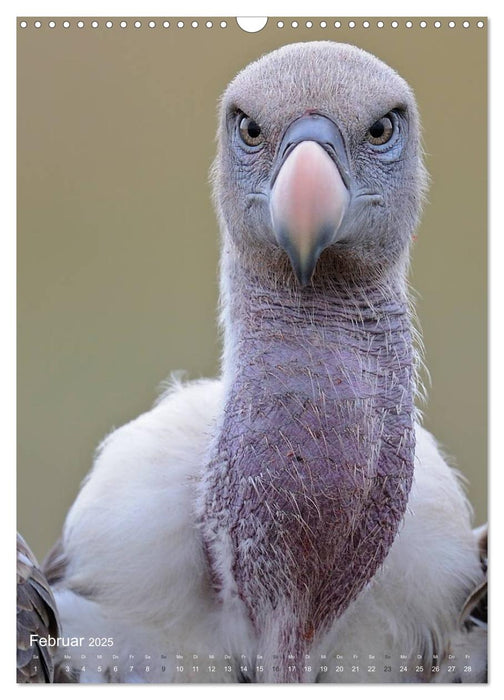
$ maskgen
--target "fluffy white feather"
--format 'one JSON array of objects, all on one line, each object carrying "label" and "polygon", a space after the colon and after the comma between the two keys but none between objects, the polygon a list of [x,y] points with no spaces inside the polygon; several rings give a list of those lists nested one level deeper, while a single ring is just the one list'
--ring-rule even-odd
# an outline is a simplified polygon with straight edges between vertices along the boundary
[{"label": "fluffy white feather", "polygon": [[[217,606],[207,577],[204,553],[195,517],[195,491],[223,402],[223,384],[208,380],[174,385],[150,411],[110,434],[99,448],[95,464],[69,514],[63,532],[63,548],[68,563],[65,578],[54,590],[65,636],[114,637],[114,647],[101,649],[107,673],[95,673],[89,666],[81,680],[221,681],[236,680],[236,676],[223,671],[224,654],[244,655],[255,664],[255,653],[271,654],[271,649],[257,650],[253,634],[239,604],[227,609]],[[483,654],[485,640],[459,632],[458,613],[466,595],[482,576],[469,507],[457,474],[443,459],[432,436],[418,425],[415,476],[403,525],[380,571],[324,638],[317,640],[304,680],[314,680],[320,665],[320,654],[327,654],[330,668],[337,668],[336,653],[345,657],[345,671],[321,674],[319,681],[393,681],[419,678],[413,666],[417,652],[430,663],[433,652],[443,653],[452,646],[460,654],[476,640],[472,655]],[[387,653],[397,658],[401,652],[411,657],[408,672],[400,673],[396,663],[393,674],[385,671]],[[192,674],[192,654],[206,660],[211,652],[219,659],[216,672],[205,672],[208,663]],[[158,659],[162,652],[166,655],[165,668],[144,672],[148,650]],[[357,653],[361,666],[377,666],[375,674],[352,674],[350,660]],[[437,680],[446,679],[447,658],[443,658]],[[177,671],[176,653],[184,656],[184,672]],[[95,649],[81,650],[85,654],[97,653]],[[376,664],[367,657],[371,653],[376,655]]]}]

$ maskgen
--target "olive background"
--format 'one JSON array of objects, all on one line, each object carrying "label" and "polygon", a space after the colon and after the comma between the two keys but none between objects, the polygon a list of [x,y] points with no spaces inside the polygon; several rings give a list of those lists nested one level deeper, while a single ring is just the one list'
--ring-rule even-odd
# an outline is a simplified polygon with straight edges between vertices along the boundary
[{"label": "olive background", "polygon": [[425,423],[467,479],[477,525],[486,520],[487,484],[487,65],[487,28],[478,28],[474,17],[466,29],[458,17],[452,29],[444,16],[438,29],[430,17],[423,29],[416,17],[408,29],[402,16],[394,29],[388,17],[380,29],[374,17],[366,29],[358,17],[352,29],[344,17],[337,29],[332,18],[310,18],[314,26],[306,28],[306,18],[285,18],[282,30],[274,17],[260,33],[243,32],[234,18],[212,18],[213,28],[190,25],[194,18],[138,18],[143,25],[135,29],[133,17],[97,18],[98,28],[91,27],[91,18],[58,18],[39,18],[43,26],[35,29],[33,17],[18,19],[18,527],[40,559],[59,535],[64,517],[92,463],[94,449],[109,431],[148,409],[172,371],[184,370],[189,379],[218,373],[220,346],[216,317],[219,234],[210,198],[208,173],[214,153],[218,98],[231,78],[250,61],[287,42],[329,39],[357,44],[393,66],[414,88],[422,116],[427,166],[431,175],[431,189],[413,253],[411,275],[431,379],[424,411]]}]

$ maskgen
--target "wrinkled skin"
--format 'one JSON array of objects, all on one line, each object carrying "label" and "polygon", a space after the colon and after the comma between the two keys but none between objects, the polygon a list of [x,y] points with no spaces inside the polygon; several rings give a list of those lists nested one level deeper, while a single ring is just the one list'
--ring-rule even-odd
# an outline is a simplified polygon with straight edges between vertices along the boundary
[{"label": "wrinkled skin", "polygon": [[[260,60],[241,73],[224,94],[215,176],[216,197],[224,235],[222,272],[225,342],[223,371],[227,389],[226,409],[200,491],[201,526],[213,584],[224,606],[240,600],[257,637],[258,651],[304,654],[368,583],[386,556],[402,521],[413,476],[415,363],[405,278],[410,240],[418,218],[424,175],[419,148],[418,120],[412,92],[395,73],[368,54],[347,46],[323,42],[287,47]],[[292,121],[314,109],[330,118],[342,136],[348,193],[343,220],[335,225],[336,234],[318,255],[308,283],[295,271],[270,214],[272,170],[279,167],[278,145]],[[378,118],[396,108],[402,114],[393,145],[388,149],[372,148],[366,138],[367,130]],[[265,134],[261,147],[248,150],[238,143],[234,123],[241,113],[252,115]],[[288,680],[284,664],[271,680]],[[289,200],[282,208],[289,214]]]}]

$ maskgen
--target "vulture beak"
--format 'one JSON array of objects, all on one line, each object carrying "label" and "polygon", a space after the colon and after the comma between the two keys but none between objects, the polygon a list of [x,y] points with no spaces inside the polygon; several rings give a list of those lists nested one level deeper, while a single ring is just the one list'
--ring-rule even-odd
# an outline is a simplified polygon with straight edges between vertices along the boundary
[{"label": "vulture beak", "polygon": [[295,120],[286,129],[278,150],[271,180],[270,211],[274,231],[278,244],[287,252],[299,283],[304,286],[310,282],[319,256],[324,249],[337,241],[341,223],[350,199],[349,187],[350,181],[347,156],[341,132],[331,119],[316,113],[311,113]]}]

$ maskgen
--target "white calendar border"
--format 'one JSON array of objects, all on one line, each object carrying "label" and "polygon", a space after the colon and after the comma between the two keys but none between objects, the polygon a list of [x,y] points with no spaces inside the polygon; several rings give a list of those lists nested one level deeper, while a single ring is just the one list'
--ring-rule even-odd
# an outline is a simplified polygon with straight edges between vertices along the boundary
[{"label": "white calendar border", "polygon": [[[502,433],[502,403],[498,397],[504,392],[503,371],[498,358],[504,354],[497,332],[503,304],[502,273],[504,231],[501,188],[504,179],[499,171],[499,162],[504,162],[500,122],[503,112],[502,98],[497,82],[502,80],[504,57],[503,11],[496,2],[471,2],[467,0],[440,3],[434,0],[378,3],[355,0],[347,4],[313,0],[303,3],[298,0],[258,0],[252,4],[217,0],[211,4],[190,0],[169,3],[158,0],[145,0],[141,2],[102,0],[75,1],[71,0],[11,2],[0,16],[2,62],[2,134],[6,155],[3,161],[6,176],[2,194],[2,268],[0,272],[3,341],[0,345],[3,396],[1,416],[3,455],[3,501],[1,510],[2,556],[1,599],[6,607],[3,617],[4,627],[0,640],[5,682],[13,692],[27,692],[15,683],[13,637],[15,592],[10,568],[14,561],[15,495],[15,343],[15,311],[12,299],[15,288],[15,243],[13,233],[15,229],[15,116],[15,73],[13,69],[15,52],[15,16],[131,15],[146,16],[237,16],[253,14],[257,16],[333,16],[374,17],[378,15],[402,17],[406,10],[409,16],[490,16],[489,34],[490,44],[491,145],[490,163],[491,185],[490,193],[491,217],[490,261],[491,293],[490,317],[491,365],[490,416],[490,507],[492,531],[498,533],[502,530],[500,496],[504,493],[500,451],[497,441]],[[502,566],[496,559],[498,548],[491,547],[491,603],[491,620],[497,632],[490,634],[490,687],[474,686],[469,692],[501,693],[504,686],[500,660],[502,649],[498,627],[504,620],[498,594],[502,587]],[[237,686],[179,685],[166,684],[161,686],[142,686],[141,692],[149,697],[191,697],[201,692],[207,699],[228,697],[237,691]],[[333,686],[263,686],[244,685],[244,692],[273,692],[277,698],[316,692],[328,697],[347,689]],[[136,693],[136,686],[65,686],[54,692],[94,693],[97,699],[115,697],[117,693]],[[379,699],[387,694],[404,692],[404,686],[393,684],[370,686],[352,685],[352,698],[358,698],[368,691]],[[439,692],[457,693],[454,687],[439,686]],[[47,685],[36,692],[52,692]],[[430,686],[408,686],[425,688]]]}]

